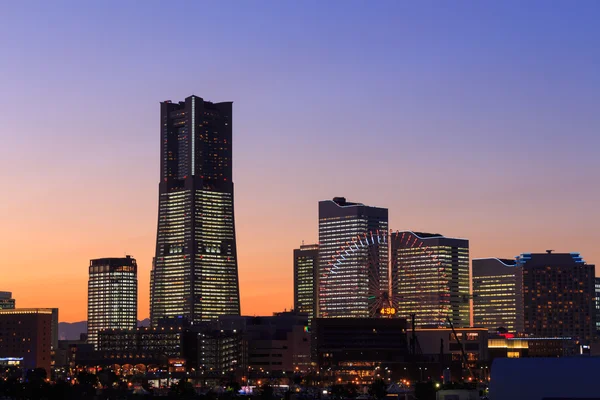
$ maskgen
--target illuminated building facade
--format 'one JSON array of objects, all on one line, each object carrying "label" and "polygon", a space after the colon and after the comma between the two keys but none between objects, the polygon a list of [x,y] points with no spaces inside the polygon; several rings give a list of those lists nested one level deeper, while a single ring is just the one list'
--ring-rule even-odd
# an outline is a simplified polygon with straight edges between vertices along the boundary
[{"label": "illuminated building facade", "polygon": [[89,268],[88,293],[88,317],[87,322],[88,342],[97,348],[99,331],[105,329],[131,329],[137,327],[137,264],[134,258],[127,256],[123,258],[104,258],[91,260]]},{"label": "illuminated building facade", "polygon": [[239,315],[240,309],[234,218],[234,199],[232,177],[232,102],[210,103],[197,96],[190,96],[180,103],[161,102],[161,156],[159,194],[159,209],[156,250],[151,275],[151,295],[150,306],[151,322],[154,326],[162,317],[182,316],[193,323],[214,320],[223,315]]},{"label": "illuminated building facade", "polygon": [[415,321],[417,326],[442,326],[447,324],[447,317],[451,320],[455,327],[466,327],[470,326],[469,287],[469,242],[465,239],[451,238],[436,234],[406,231],[392,234],[390,239],[392,264],[397,270],[397,281],[393,282],[394,297],[398,298],[398,312],[399,316],[410,320],[410,315],[415,313]]},{"label": "illuminated building facade", "polygon": [[58,313],[57,309],[37,308],[24,308],[22,309],[0,309],[0,364],[15,366],[28,369],[43,368],[50,374],[53,341],[57,335],[57,325]]},{"label": "illuminated building facade", "polygon": [[294,311],[308,314],[310,321],[316,314],[316,308],[318,269],[318,264],[319,248],[318,244],[313,244],[309,245],[301,245],[299,249],[294,249]]},{"label": "illuminated building facade", "polygon": [[[373,207],[358,203],[347,202],[344,197],[337,197],[332,200],[319,201],[319,268],[318,297],[318,315],[323,318],[358,317],[372,317],[370,301],[380,295],[380,292],[389,292],[388,244],[374,238],[388,235],[388,209]],[[356,240],[369,241],[367,246],[353,246],[349,244]],[[337,257],[340,262],[335,265],[332,264]]]},{"label": "illuminated building facade", "polygon": [[491,361],[495,358],[515,358],[538,357],[567,357],[579,355],[580,347],[577,341],[569,337],[544,338],[528,337],[513,337],[491,336],[488,341],[488,347]]},{"label": "illuminated building facade", "polygon": [[12,293],[10,292],[0,292],[0,309],[14,309],[15,307],[15,299],[12,298]]},{"label": "illuminated building facade", "polygon": [[595,280],[595,266],[585,263],[579,253],[553,253],[549,250],[545,253],[524,253],[517,257],[517,266],[523,267],[523,291],[525,324],[524,329],[525,333],[541,337],[572,337],[586,343],[593,339],[596,329]]},{"label": "illuminated building facade", "polygon": [[522,267],[517,267],[515,260],[492,258],[472,259],[473,309],[474,326],[487,328],[491,332],[496,332],[501,327],[511,332],[523,332],[524,326],[523,314]]}]

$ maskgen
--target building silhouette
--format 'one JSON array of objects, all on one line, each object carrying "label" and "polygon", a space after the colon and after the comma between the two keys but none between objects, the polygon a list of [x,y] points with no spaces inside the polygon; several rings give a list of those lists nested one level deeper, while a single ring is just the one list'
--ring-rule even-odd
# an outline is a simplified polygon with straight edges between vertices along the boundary
[{"label": "building silhouette", "polygon": [[15,307],[15,299],[12,298],[12,293],[10,292],[0,292],[0,309],[14,309]]},{"label": "building silhouette", "polygon": [[469,243],[467,239],[450,238],[439,234],[405,231],[393,233],[390,238],[393,270],[397,270],[397,274],[393,276],[393,297],[398,299],[398,316],[409,319],[411,314],[415,314],[415,320],[417,327],[447,325],[447,317],[451,320],[455,327],[470,327],[469,288]]},{"label": "building silhouette", "polygon": [[294,249],[294,310],[301,313],[307,313],[309,317],[309,322],[316,315],[318,270],[318,266],[319,244],[314,244],[306,245],[302,244],[299,249]]},{"label": "building silhouette", "polygon": [[88,317],[87,322],[88,342],[97,348],[98,342],[98,331],[105,329],[131,329],[136,327],[137,323],[137,264],[135,259],[130,256],[122,258],[104,258],[91,260],[89,268],[88,293]]},{"label": "building silhouette", "polygon": [[600,335],[600,278],[596,277],[595,280],[595,297],[596,317],[596,333],[599,337]]},{"label": "building silhouette", "polygon": [[541,337],[572,337],[584,342],[592,341],[596,331],[595,280],[595,266],[586,263],[579,253],[554,253],[549,249],[546,253],[524,253],[517,257],[516,264],[523,268],[523,291],[525,324],[524,329],[525,333]]},{"label": "building silhouette", "polygon": [[515,259],[482,258],[472,260],[473,315],[474,326],[487,328],[491,332],[496,332],[501,327],[511,332],[522,333],[524,328],[523,303],[523,292],[522,288],[523,282],[522,267],[517,267]]},{"label": "building silhouette", "polygon": [[386,241],[388,228],[388,209],[373,207],[358,203],[352,203],[341,197],[337,197],[332,200],[319,201],[319,251],[318,314],[321,318],[352,317],[369,317],[377,314],[375,307],[379,299],[389,293],[388,245]]},{"label": "building silhouette", "polygon": [[153,326],[163,317],[181,316],[193,323],[217,319],[220,315],[240,315],[240,306],[234,216],[234,198],[232,178],[232,102],[214,103],[208,102],[197,96],[191,96],[178,103],[167,101],[161,103],[160,129],[161,134],[159,204],[156,250],[151,275],[150,317]]},{"label": "building silhouette", "polygon": [[58,347],[58,308],[18,308],[16,309],[0,309],[0,358],[0,365],[18,367],[25,369],[44,368],[50,374],[52,362],[52,351]]}]

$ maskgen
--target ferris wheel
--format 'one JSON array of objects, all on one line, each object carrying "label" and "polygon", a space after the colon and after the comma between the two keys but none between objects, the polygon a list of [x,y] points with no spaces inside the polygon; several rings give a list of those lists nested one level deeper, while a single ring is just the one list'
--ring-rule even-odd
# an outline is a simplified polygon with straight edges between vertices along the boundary
[{"label": "ferris wheel", "polygon": [[[418,236],[410,231],[400,232],[388,232],[375,230],[353,237],[342,245],[331,258],[320,278],[320,299],[331,297],[336,289],[335,275],[347,273],[348,267],[355,266],[353,271],[358,277],[357,282],[363,284],[352,287],[355,295],[362,298],[365,316],[390,318],[399,316],[409,318],[410,314],[416,314],[419,324],[444,324],[449,310],[449,300],[448,281],[444,266],[432,249],[428,248]],[[326,311],[320,315],[327,318],[330,313]]]}]

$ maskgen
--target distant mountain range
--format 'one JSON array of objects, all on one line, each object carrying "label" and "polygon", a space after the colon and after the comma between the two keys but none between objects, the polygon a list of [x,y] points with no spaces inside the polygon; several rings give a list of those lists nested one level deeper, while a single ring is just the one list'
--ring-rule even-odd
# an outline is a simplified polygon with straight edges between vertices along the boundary
[{"label": "distant mountain range", "polygon": [[[81,321],[79,322],[70,323],[64,322],[60,322],[58,329],[59,340],[77,340],[81,338],[81,334],[87,334],[87,321]],[[150,320],[147,318],[138,322],[138,327],[146,327],[150,325]]]}]

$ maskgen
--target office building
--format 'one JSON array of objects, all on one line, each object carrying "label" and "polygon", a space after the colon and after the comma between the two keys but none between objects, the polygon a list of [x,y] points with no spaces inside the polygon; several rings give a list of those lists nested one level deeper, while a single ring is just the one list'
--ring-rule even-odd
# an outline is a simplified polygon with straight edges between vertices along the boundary
[{"label": "office building", "polygon": [[395,297],[399,298],[398,313],[400,317],[410,319],[410,314],[415,314],[416,325],[421,327],[446,325],[448,317],[456,327],[466,327],[470,326],[469,287],[469,242],[465,239],[451,238],[438,234],[405,231],[392,233],[390,238],[392,269],[398,271],[393,277],[392,287]]},{"label": "office building", "polygon": [[50,374],[53,341],[57,334],[54,320],[58,314],[57,309],[33,308],[24,308],[20,309],[0,309],[0,364],[16,366],[27,369],[44,368]]},{"label": "office building", "polygon": [[316,314],[317,283],[318,279],[318,254],[319,248],[318,244],[304,245],[299,248],[294,250],[294,310],[301,313],[307,313],[310,321]]},{"label": "office building", "polygon": [[12,293],[10,292],[0,292],[0,309],[14,309],[15,307],[15,299],[12,298]]},{"label": "office building", "polygon": [[356,317],[368,317],[377,315],[378,311],[377,307],[383,297],[387,298],[389,291],[389,271],[387,238],[388,224],[388,209],[373,207],[358,203],[352,203],[341,197],[337,197],[332,200],[319,201],[319,256],[318,315],[323,318]]},{"label": "office building", "polygon": [[572,337],[584,342],[592,341],[595,335],[596,327],[595,284],[595,266],[586,263],[579,253],[554,253],[550,249],[545,253],[525,253],[517,257],[517,266],[523,267],[523,291],[525,324],[524,329],[525,333],[539,337]]},{"label": "office building", "polygon": [[98,332],[103,329],[128,329],[135,328],[137,324],[137,264],[135,259],[130,256],[123,258],[104,258],[91,260],[89,267],[88,294],[88,317],[87,322],[88,342],[97,348],[98,338]]},{"label": "office building", "polygon": [[232,102],[212,103],[195,96],[191,96],[178,103],[167,101],[161,103],[160,129],[161,134],[159,200],[157,240],[151,280],[151,295],[150,306],[151,322],[154,326],[162,317],[182,316],[193,323],[214,320],[223,315],[240,315],[240,306],[234,216],[234,196],[232,178]]},{"label": "office building", "polygon": [[486,327],[491,332],[497,332],[499,327],[513,333],[523,333],[524,325],[523,312],[522,267],[517,267],[514,259],[483,258],[472,260],[473,319],[475,327]]}]

